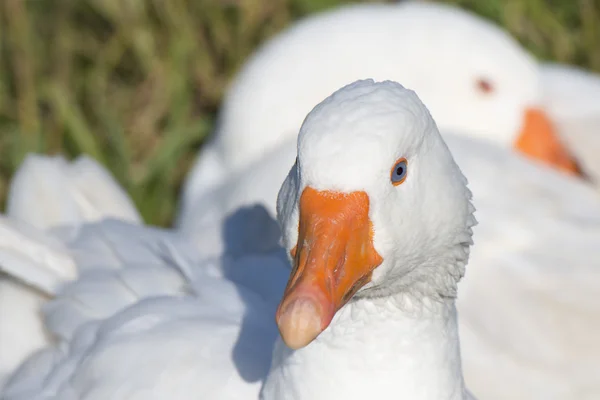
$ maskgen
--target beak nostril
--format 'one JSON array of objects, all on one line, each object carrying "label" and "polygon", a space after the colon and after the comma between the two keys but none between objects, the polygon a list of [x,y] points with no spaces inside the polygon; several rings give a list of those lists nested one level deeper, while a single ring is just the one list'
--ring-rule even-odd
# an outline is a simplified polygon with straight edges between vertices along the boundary
[{"label": "beak nostril", "polygon": [[342,299],[342,304],[346,304],[356,293],[359,289],[371,280],[372,273],[368,273],[370,274],[366,275],[353,284],[349,291],[345,293]]}]

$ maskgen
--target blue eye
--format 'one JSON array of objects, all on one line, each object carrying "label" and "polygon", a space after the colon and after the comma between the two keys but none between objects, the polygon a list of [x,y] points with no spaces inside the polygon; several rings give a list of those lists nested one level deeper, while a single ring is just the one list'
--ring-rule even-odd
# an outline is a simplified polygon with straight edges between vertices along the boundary
[{"label": "blue eye", "polygon": [[407,160],[404,158],[402,158],[396,162],[391,171],[391,181],[394,186],[399,185],[405,181],[407,174]]}]

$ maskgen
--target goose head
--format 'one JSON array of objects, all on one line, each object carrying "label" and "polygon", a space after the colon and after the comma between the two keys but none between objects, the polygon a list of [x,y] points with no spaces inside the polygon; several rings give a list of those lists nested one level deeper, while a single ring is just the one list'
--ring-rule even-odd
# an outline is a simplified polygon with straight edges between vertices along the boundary
[{"label": "goose head", "polygon": [[271,149],[288,137],[295,136],[306,114],[322,99],[349,82],[367,78],[396,81],[417,92],[429,109],[442,133],[451,132],[490,141],[563,171],[577,173],[577,167],[571,154],[561,142],[542,106],[539,64],[508,33],[488,21],[461,9],[436,3],[416,2],[400,2],[396,4],[362,4],[343,7],[300,21],[258,50],[236,78],[224,101],[216,143],[226,162],[237,168],[255,160],[267,149]]},{"label": "goose head", "polygon": [[401,291],[437,298],[455,297],[456,285],[463,274],[475,220],[466,181],[441,137],[432,118],[415,93],[394,82],[365,80],[343,87],[321,103],[307,117],[298,135],[298,157],[279,193],[277,208],[279,222],[283,228],[283,242],[294,266],[276,316],[283,340],[291,349],[306,346],[330,324],[336,312],[353,298],[391,295]]}]

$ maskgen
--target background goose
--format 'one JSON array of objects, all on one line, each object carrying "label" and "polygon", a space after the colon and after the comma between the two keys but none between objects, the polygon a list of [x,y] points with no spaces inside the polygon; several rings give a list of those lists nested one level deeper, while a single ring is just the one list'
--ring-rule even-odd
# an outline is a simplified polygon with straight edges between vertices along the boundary
[{"label": "background goose", "polygon": [[492,399],[595,399],[600,393],[600,373],[593,367],[600,359],[599,349],[593,344],[600,331],[600,320],[594,317],[600,310],[600,302],[596,294],[600,286],[600,253],[596,250],[600,242],[600,213],[597,194],[593,188],[544,168],[531,164],[517,156],[494,146],[484,146],[462,136],[447,140],[458,163],[469,178],[479,223],[476,232],[477,246],[472,250],[469,273],[459,286],[458,308],[465,381],[478,397]]},{"label": "background goose", "polygon": [[55,238],[38,233],[36,229],[49,230],[68,225],[73,229],[88,221],[95,221],[110,217],[114,217],[137,224],[141,222],[141,218],[131,200],[126,193],[106,170],[89,157],[83,156],[71,163],[60,157],[49,157],[31,154],[25,160],[11,182],[6,213],[8,218],[0,219],[0,261],[4,267],[11,267],[11,276],[34,278],[25,282],[16,280],[5,274],[0,274],[0,355],[0,388],[4,377],[32,352],[48,343],[49,337],[43,326],[40,316],[40,306],[49,299],[48,291],[52,287],[76,276],[76,270],[63,243]]},{"label": "background goose", "polygon": [[396,80],[417,91],[430,110],[442,132],[450,131],[485,139],[508,148],[517,148],[526,154],[564,170],[577,170],[568,153],[553,132],[548,119],[542,111],[539,64],[505,32],[481,18],[459,9],[438,4],[418,2],[401,2],[396,4],[366,4],[347,6],[300,21],[261,47],[244,66],[232,83],[222,105],[217,126],[211,141],[204,146],[185,184],[178,224],[183,226],[195,224],[190,216],[196,200],[212,186],[231,173],[242,173],[243,169],[296,134],[307,111],[337,87],[357,79],[371,78]]},{"label": "background goose", "polygon": [[[79,398],[96,399],[175,398],[255,398],[264,378],[260,399],[322,399],[336,397],[359,399],[371,394],[379,398],[440,399],[468,399],[462,377],[455,307],[456,285],[465,272],[474,221],[466,180],[454,162],[431,117],[414,93],[393,82],[359,81],[339,90],[310,112],[300,134],[298,157],[279,193],[278,210],[285,246],[269,255],[247,255],[234,259],[222,257],[217,265],[187,257],[186,244],[166,237],[155,251],[160,261],[155,264],[122,265],[121,269],[99,268],[83,273],[46,308],[49,328],[64,340],[62,344],[33,356],[14,376],[3,395],[8,399]],[[268,363],[276,331],[272,317],[290,271],[285,260],[292,254],[294,267],[277,312],[277,323],[283,339],[276,342],[272,363]],[[433,207],[441,195],[448,201],[445,209]],[[133,235],[117,242],[126,248]],[[365,162],[350,163],[359,154]],[[148,228],[131,227],[141,232]]]}]

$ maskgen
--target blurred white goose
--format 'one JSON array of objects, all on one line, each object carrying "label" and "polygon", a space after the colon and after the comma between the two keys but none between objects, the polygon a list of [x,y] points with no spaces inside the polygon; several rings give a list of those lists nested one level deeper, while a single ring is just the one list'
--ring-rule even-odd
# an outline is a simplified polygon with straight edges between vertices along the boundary
[{"label": "blurred white goose", "polygon": [[[253,399],[273,400],[364,399],[470,399],[463,383],[455,306],[456,290],[467,263],[475,220],[465,179],[454,162],[429,113],[414,93],[393,82],[360,81],[341,89],[317,106],[306,118],[298,138],[298,159],[280,190],[277,213],[283,230],[284,253],[279,248],[272,254],[221,258],[218,265],[199,262],[183,243],[164,239],[158,265],[124,265],[120,270],[96,269],[66,288],[46,310],[50,328],[64,338],[63,344],[32,357],[10,381],[3,396],[6,400],[67,399]],[[289,279],[275,317],[282,337],[271,352],[277,329],[272,319],[288,275]],[[133,234],[116,243],[126,248]],[[291,276],[285,259],[291,256],[293,265]],[[438,207],[440,197],[446,200],[443,208]]]},{"label": "blurred white goose", "polygon": [[10,372],[33,351],[47,344],[49,339],[40,318],[39,306],[48,300],[48,296],[34,287],[47,279],[55,283],[74,278],[76,273],[75,266],[68,262],[68,255],[62,243],[39,234],[31,227],[46,230],[66,225],[73,227],[88,221],[96,221],[110,216],[134,223],[140,223],[141,219],[131,200],[109,173],[93,160],[84,156],[69,164],[63,157],[49,157],[31,154],[27,157],[11,181],[6,212],[8,219],[2,218],[0,225],[0,263],[12,268],[11,272],[19,276],[28,271],[38,271],[32,277],[42,277],[43,280],[24,283],[0,274],[0,387],[5,376]]},{"label": "blurred white goose", "polygon": [[[256,52],[234,80],[224,100],[217,127],[211,141],[204,146],[185,184],[178,226],[194,226],[196,222],[193,216],[196,201],[214,185],[232,173],[239,174],[249,165],[285,141],[292,143],[307,112],[336,88],[354,80],[367,78],[395,80],[416,91],[431,111],[442,133],[449,131],[485,139],[507,148],[515,148],[532,157],[571,172],[577,169],[566,150],[554,135],[548,119],[540,109],[542,96],[538,63],[513,39],[493,24],[460,9],[439,4],[420,2],[400,2],[396,4],[364,4],[347,6],[300,21],[270,41]],[[284,167],[275,172],[282,181]],[[294,161],[288,157],[282,165],[286,167]],[[291,156],[293,151],[284,150]]]}]

